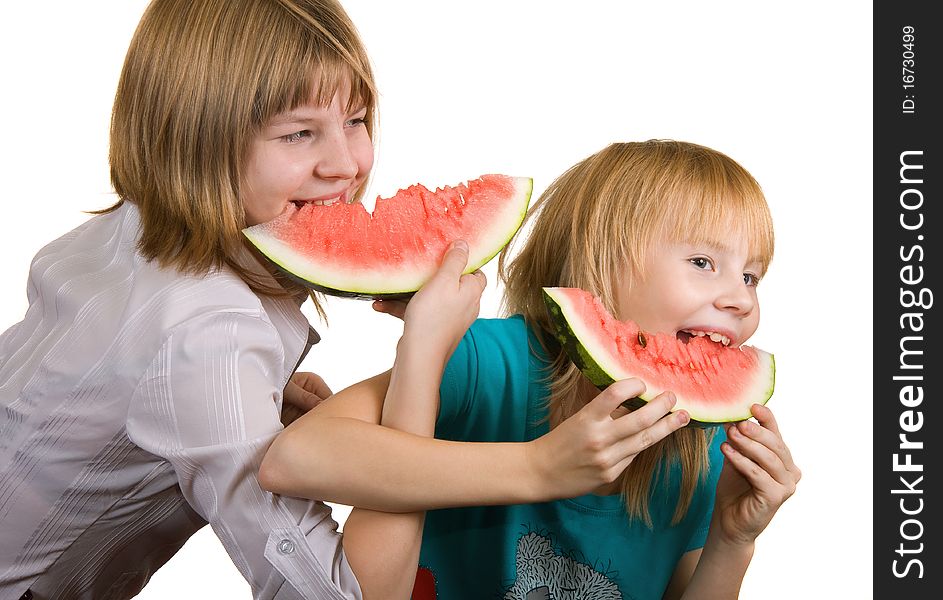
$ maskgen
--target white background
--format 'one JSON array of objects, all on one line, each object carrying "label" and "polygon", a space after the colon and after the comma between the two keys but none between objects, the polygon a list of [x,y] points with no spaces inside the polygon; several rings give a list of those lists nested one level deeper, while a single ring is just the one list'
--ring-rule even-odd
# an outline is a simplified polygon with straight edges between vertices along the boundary
[{"label": "white background", "polygon": [[[871,512],[872,133],[871,4],[853,1],[772,3],[728,1],[630,2],[620,0],[571,2],[477,0],[473,2],[346,0],[345,5],[358,26],[374,62],[381,98],[380,138],[371,198],[417,181],[432,184],[456,183],[490,171],[534,177],[535,197],[565,168],[612,141],[674,138],[706,144],[733,156],[758,178],[771,204],[777,235],[776,257],[760,289],[764,318],[752,343],[777,354],[777,389],[770,403],[805,478],[760,539],[742,591],[745,599],[871,597]],[[4,3],[0,16],[2,197],[0,331],[21,319],[26,307],[25,284],[30,259],[44,244],[86,220],[86,211],[111,204],[107,162],[107,134],[110,106],[124,53],[145,0],[59,1]],[[314,322],[325,340],[310,353],[303,368],[321,373],[335,390],[389,367],[399,327],[391,318],[372,314],[368,303],[339,299],[328,304],[330,327]],[[207,527],[155,576],[141,598],[249,598],[249,589]],[[492,263],[482,316],[495,316],[498,295]]]}]

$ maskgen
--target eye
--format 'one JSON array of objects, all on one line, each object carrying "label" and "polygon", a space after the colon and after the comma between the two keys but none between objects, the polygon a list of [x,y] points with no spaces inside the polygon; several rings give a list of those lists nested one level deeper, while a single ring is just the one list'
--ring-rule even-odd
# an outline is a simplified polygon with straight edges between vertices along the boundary
[{"label": "eye", "polygon": [[312,134],[310,130],[303,130],[294,132],[280,137],[282,140],[288,143],[297,143],[305,139],[309,138]]},{"label": "eye", "polygon": [[695,257],[688,260],[697,268],[701,270],[713,270],[714,266],[710,258],[704,257]]},{"label": "eye", "polygon": [[747,272],[743,274],[744,283],[748,286],[753,287],[757,286],[760,280],[758,276],[752,273]]},{"label": "eye", "polygon": [[365,113],[361,116],[352,118],[345,122],[345,126],[351,128],[360,126],[366,124],[368,121],[367,115]]}]

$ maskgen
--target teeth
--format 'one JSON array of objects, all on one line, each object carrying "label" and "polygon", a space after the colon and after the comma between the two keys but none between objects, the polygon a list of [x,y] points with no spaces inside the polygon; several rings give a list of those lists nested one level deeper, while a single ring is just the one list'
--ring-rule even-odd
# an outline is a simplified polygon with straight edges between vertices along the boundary
[{"label": "teeth", "polygon": [[710,340],[716,343],[720,343],[725,346],[730,346],[730,339],[724,335],[716,332],[706,331],[682,330],[693,336],[702,337],[709,337]]}]

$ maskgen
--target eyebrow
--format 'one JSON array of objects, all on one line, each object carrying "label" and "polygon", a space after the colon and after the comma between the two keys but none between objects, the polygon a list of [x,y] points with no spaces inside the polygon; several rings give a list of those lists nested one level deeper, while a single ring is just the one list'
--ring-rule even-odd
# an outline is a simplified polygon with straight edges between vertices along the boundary
[{"label": "eyebrow", "polygon": [[[719,252],[731,252],[732,250],[730,246],[721,242],[710,240],[705,240],[699,243]],[[756,263],[763,265],[764,262],[761,256],[749,256],[747,259],[747,265]],[[696,246],[698,244],[689,244],[692,246]]]},{"label": "eyebrow", "polygon": [[[319,117],[308,117],[303,114],[292,111],[276,115],[270,119],[266,126],[276,126],[295,123],[316,123],[319,119]],[[362,106],[352,111],[348,114],[352,115],[360,112],[366,110],[367,106]]]},{"label": "eyebrow", "polygon": [[699,246],[705,246],[710,249],[721,252],[730,252],[731,248],[727,245],[722,243],[711,240],[704,240],[697,242],[686,242],[686,244],[692,248],[696,248]]},{"label": "eyebrow", "polygon": [[309,118],[293,112],[288,112],[277,115],[268,121],[268,126],[274,126],[295,123],[305,123],[314,122],[316,119]]}]

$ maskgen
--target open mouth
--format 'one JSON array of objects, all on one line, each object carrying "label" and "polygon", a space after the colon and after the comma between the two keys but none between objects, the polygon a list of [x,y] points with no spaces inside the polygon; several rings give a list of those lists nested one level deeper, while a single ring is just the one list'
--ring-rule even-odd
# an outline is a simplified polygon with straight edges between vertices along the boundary
[{"label": "open mouth", "polygon": [[330,206],[341,202],[341,197],[324,200],[293,200],[291,201],[296,207],[301,208],[307,205],[320,206]]},{"label": "open mouth", "polygon": [[684,343],[687,344],[693,337],[705,337],[711,341],[727,347],[731,344],[731,340],[726,335],[707,330],[681,330],[677,332],[676,337]]},{"label": "open mouth", "polygon": [[329,206],[341,203],[350,204],[354,202],[353,196],[346,191],[334,197],[323,199],[316,199],[308,200],[304,199],[294,200],[289,201],[298,208],[301,208],[308,205],[319,206]]}]

